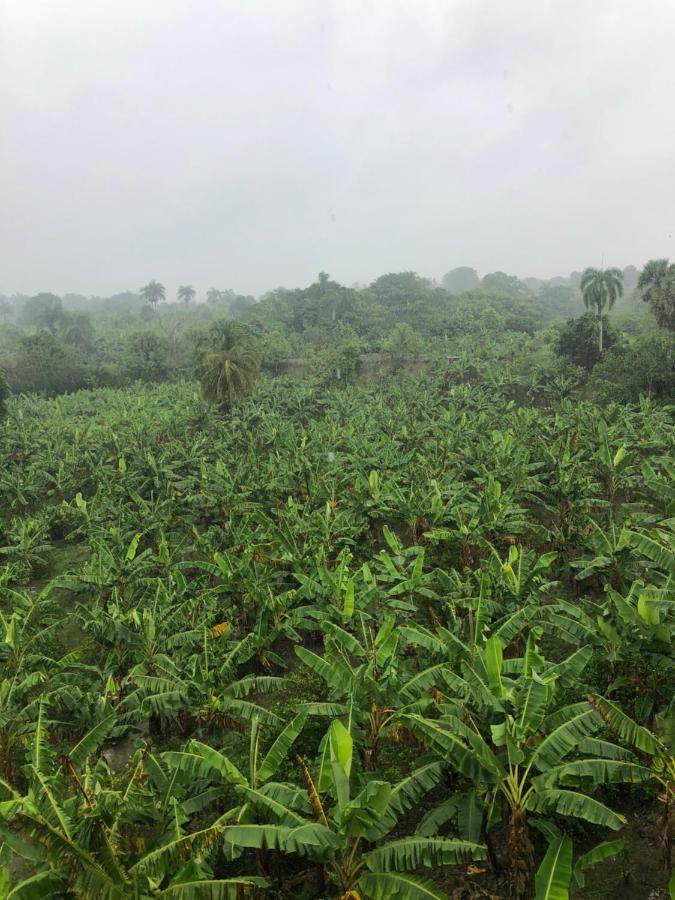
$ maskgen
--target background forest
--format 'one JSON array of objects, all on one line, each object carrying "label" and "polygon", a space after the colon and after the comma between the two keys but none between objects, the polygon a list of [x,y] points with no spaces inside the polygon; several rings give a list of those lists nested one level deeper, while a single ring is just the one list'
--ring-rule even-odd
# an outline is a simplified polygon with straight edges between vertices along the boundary
[{"label": "background forest", "polygon": [[265,369],[273,373],[322,374],[329,384],[339,371],[342,384],[389,362],[389,368],[428,368],[441,362],[465,381],[509,380],[516,397],[534,397],[539,382],[544,392],[551,381],[562,378],[570,389],[604,400],[637,401],[641,394],[662,399],[674,396],[672,330],[675,325],[675,267],[659,259],[646,266],[652,292],[637,292],[638,270],[630,265],[621,272],[622,291],[607,322],[602,359],[597,347],[597,309],[584,319],[580,271],[565,278],[519,280],[500,271],[479,278],[475,270],[464,267],[449,271],[439,284],[412,273],[385,274],[368,286],[343,287],[323,272],[308,289],[275,289],[259,299],[211,288],[198,304],[192,286],[181,286],[175,298],[167,298],[162,283],[151,282],[137,293],[126,292],[107,298],[50,295],[0,297],[0,365],[12,391],[53,395],[83,388],[128,386],[137,382],[156,383],[193,377],[196,358],[211,324],[225,316],[240,321],[254,338]]}]

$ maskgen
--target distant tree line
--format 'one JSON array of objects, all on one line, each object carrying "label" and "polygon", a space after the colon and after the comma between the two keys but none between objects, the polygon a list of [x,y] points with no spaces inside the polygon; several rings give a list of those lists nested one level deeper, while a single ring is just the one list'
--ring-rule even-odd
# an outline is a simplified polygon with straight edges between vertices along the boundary
[{"label": "distant tree line", "polygon": [[[342,285],[323,271],[308,288],[276,288],[258,299],[211,287],[200,303],[192,284],[180,285],[174,302],[169,302],[164,284],[154,279],[134,293],[129,291],[107,298],[42,293],[31,297],[0,297],[0,369],[10,391],[52,395],[84,388],[200,377],[206,395],[225,408],[235,396],[250,391],[261,368],[277,372],[283,360],[302,359],[329,384],[346,384],[357,374],[362,354],[379,354],[396,371],[419,359],[442,361],[462,358],[465,373],[480,371],[482,360],[504,358],[510,370],[522,354],[522,365],[572,366],[575,383],[585,382],[593,372],[594,390],[600,390],[600,370],[618,394],[635,398],[642,392],[664,397],[673,395],[673,333],[675,329],[675,265],[666,260],[650,260],[640,272],[636,269],[588,269],[545,282],[494,272],[479,278],[475,270],[464,266],[447,272],[440,285],[413,272],[387,273],[362,288]],[[618,359],[632,370],[620,384]],[[638,318],[645,305],[654,316]],[[615,310],[624,310],[620,328]]]}]

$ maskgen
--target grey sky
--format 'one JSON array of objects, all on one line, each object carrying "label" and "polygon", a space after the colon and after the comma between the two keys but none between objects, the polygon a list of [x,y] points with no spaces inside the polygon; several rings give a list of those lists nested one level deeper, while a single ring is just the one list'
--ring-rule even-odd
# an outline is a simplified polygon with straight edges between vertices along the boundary
[{"label": "grey sky", "polygon": [[589,264],[641,265],[648,257],[675,255],[675,118],[671,101],[675,77],[675,4],[670,0],[505,0],[155,0],[0,0],[0,292],[70,291],[100,294],[139,287],[153,277],[164,282],[171,297],[179,283],[193,283],[201,296],[211,285],[255,294],[275,286],[307,284],[322,268],[344,283],[367,282],[381,273],[411,269],[435,278],[457,264],[538,276],[562,274]]}]

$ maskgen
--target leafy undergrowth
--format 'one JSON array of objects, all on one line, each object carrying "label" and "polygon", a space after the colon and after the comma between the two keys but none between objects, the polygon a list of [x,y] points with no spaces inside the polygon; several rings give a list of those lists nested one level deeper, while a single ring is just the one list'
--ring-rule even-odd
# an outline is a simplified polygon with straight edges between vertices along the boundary
[{"label": "leafy undergrowth", "polygon": [[289,897],[302,898],[535,897],[646,897],[666,889],[673,792],[674,431],[672,408],[561,402],[542,408],[519,407],[492,391],[455,385],[429,374],[416,379],[328,392],[312,381],[271,383],[224,418],[203,403],[193,384],[80,393],[52,402],[20,397],[0,435],[0,454],[11,462],[0,480],[1,527],[0,852],[11,897]]}]

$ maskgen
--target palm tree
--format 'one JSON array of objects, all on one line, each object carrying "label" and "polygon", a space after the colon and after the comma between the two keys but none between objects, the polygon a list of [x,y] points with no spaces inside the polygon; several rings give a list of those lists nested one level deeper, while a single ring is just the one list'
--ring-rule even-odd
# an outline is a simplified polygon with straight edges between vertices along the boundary
[{"label": "palm tree", "polygon": [[178,289],[177,293],[178,299],[182,301],[187,305],[195,298],[196,292],[194,288],[190,285],[181,285]]},{"label": "palm tree", "polygon": [[648,303],[655,316],[658,326],[675,332],[675,263],[671,264],[668,259],[658,259],[647,262],[639,276],[637,288],[643,300]]},{"label": "palm tree", "polygon": [[160,283],[153,280],[140,289],[140,293],[146,302],[150,304],[153,309],[155,309],[158,302],[165,300],[165,287]]},{"label": "palm tree", "polygon": [[206,302],[211,305],[218,305],[224,298],[224,292],[215,288],[210,288],[206,294]]},{"label": "palm tree", "polygon": [[248,395],[254,390],[260,369],[260,358],[251,343],[248,332],[236,322],[225,320],[214,323],[210,330],[207,350],[202,353],[198,369],[198,374],[205,399],[218,404],[223,411],[229,410],[236,399]]},{"label": "palm tree", "polygon": [[623,274],[618,268],[600,269],[589,267],[583,273],[581,279],[581,287],[584,303],[587,309],[595,310],[598,318],[600,327],[599,334],[599,350],[602,354],[603,346],[603,312],[606,306],[610,311],[616,301],[623,293]]}]

